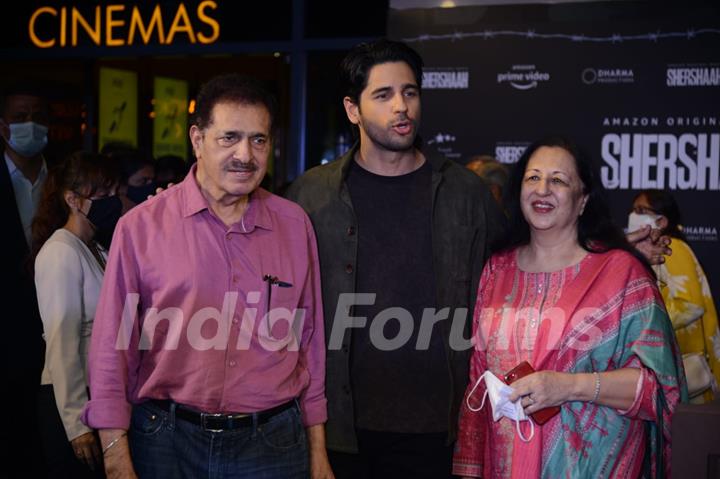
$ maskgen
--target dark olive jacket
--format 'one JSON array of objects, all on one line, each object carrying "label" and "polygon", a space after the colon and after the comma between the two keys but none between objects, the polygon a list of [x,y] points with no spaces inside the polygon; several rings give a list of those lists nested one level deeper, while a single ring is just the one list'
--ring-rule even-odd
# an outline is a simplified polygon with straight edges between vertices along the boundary
[{"label": "dark olive jacket", "polygon": [[[432,234],[433,264],[436,280],[436,305],[438,309],[448,308],[448,318],[435,325],[434,330],[443,334],[451,386],[447,423],[449,432],[448,442],[454,441],[459,407],[467,385],[470,350],[467,340],[470,336],[472,314],[482,267],[488,256],[490,243],[502,233],[504,219],[485,185],[474,173],[445,158],[427,158],[432,167]],[[286,196],[301,205],[312,220],[318,241],[323,294],[326,342],[331,342],[340,293],[355,293],[358,226],[345,179],[357,145],[345,155],[332,163],[311,169],[291,184]],[[345,328],[340,347],[327,350],[326,391],[328,401],[327,448],[343,452],[357,452],[350,373],[350,349],[352,328]],[[461,327],[451,328],[455,312],[458,308]],[[347,309],[337,313],[347,315],[353,313]],[[398,398],[399,401],[411,401],[411,398]]]}]

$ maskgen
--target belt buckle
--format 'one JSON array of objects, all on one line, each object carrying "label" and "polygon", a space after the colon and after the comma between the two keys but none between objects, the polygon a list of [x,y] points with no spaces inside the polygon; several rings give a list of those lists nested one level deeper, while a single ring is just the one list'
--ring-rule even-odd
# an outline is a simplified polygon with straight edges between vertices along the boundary
[{"label": "belt buckle", "polygon": [[207,426],[206,421],[207,418],[218,418],[226,416],[220,413],[200,413],[200,426],[205,430],[211,432],[221,432],[225,429],[212,429]]}]

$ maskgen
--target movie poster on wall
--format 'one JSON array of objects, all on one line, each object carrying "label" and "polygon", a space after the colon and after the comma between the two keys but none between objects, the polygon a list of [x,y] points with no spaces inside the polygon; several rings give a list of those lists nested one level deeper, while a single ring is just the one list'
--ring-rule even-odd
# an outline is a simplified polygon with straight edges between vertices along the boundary
[{"label": "movie poster on wall", "polygon": [[426,148],[464,164],[474,155],[489,154],[506,164],[514,164],[531,141],[552,133],[570,137],[593,156],[600,177],[608,193],[615,220],[625,226],[633,198],[640,190],[653,188],[671,191],[681,207],[685,236],[706,270],[716,303],[720,297],[720,267],[718,233],[720,221],[720,35],[718,16],[658,16],[658,20],[623,19],[621,14],[608,15],[606,10],[586,8],[581,16],[570,5],[519,5],[490,7],[463,7],[451,9],[390,10],[388,30],[390,37],[408,42],[424,58],[422,135]]},{"label": "movie poster on wall", "polygon": [[138,81],[136,72],[102,67],[99,73],[99,121],[98,130],[99,144],[97,148],[101,149],[108,143],[124,144],[135,147],[138,143],[137,119],[138,89],[137,85]]}]

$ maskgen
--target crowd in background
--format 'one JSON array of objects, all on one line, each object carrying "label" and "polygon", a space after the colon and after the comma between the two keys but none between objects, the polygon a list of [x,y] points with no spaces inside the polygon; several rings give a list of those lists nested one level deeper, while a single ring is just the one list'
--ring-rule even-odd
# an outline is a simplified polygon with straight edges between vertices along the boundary
[{"label": "crowd in background", "polygon": [[[290,202],[258,189],[264,176],[274,121],[274,104],[255,83],[229,76],[213,81],[203,91],[198,118],[190,129],[197,165],[176,157],[154,158],[141,149],[121,144],[106,144],[99,153],[78,152],[52,163],[41,154],[47,142],[47,105],[39,91],[20,87],[3,95],[1,126],[7,168],[2,169],[3,212],[11,243],[5,250],[12,316],[6,334],[5,361],[13,366],[6,382],[18,404],[4,429],[5,464],[24,462],[24,474],[60,477],[103,477],[110,456],[118,470],[131,471],[130,450],[136,471],[153,471],[157,457],[175,457],[155,443],[132,428],[160,428],[158,421],[206,421],[209,416],[224,416],[216,432],[237,427],[246,415],[186,404],[189,387],[173,375],[158,378],[158,370],[199,380],[181,359],[169,366],[164,355],[103,357],[98,346],[114,339],[105,325],[92,336],[96,311],[115,311],[111,289],[150,290],[147,297],[189,298],[188,286],[203,272],[177,265],[162,273],[157,268],[180,220],[207,208],[211,216],[195,216],[192,236],[204,237],[203,258],[240,290],[257,282],[267,289],[266,302],[310,308],[319,326],[304,329],[298,358],[286,356],[282,367],[256,351],[246,374],[261,372],[254,391],[211,374],[236,364],[213,361],[196,387],[214,401],[217,384],[261,398],[243,404],[268,430],[280,415],[297,414],[294,433],[309,438],[297,461],[282,466],[321,478],[422,474],[426,477],[529,477],[592,476],[609,468],[630,477],[668,466],[670,439],[666,430],[678,402],[712,402],[720,379],[720,329],[707,277],[683,234],[681,208],[669,192],[645,189],[635,197],[624,229],[614,224],[590,159],[570,141],[559,137],[537,141],[513,168],[487,156],[471,158],[466,164],[482,181],[455,163],[420,150],[415,142],[419,122],[421,58],[402,43],[381,42],[354,49],[343,64],[346,93],[342,101],[359,140],[341,159],[307,173],[286,191]],[[422,353],[407,348],[391,353],[374,349],[370,332],[341,337],[338,350],[318,351],[324,304],[325,340],[330,342],[340,293],[378,291],[379,304],[354,310],[354,316],[375,317],[385,307],[402,306],[418,316],[428,306],[475,310],[463,329],[475,347],[459,353],[451,348],[452,331],[442,329]],[[596,311],[561,329],[559,348],[536,317],[519,316],[508,335],[517,341],[508,348],[501,346],[504,310]],[[132,415],[100,415],[107,391],[133,400]],[[592,327],[605,339],[587,351],[566,347]],[[136,367],[140,372],[124,390],[114,390],[115,365],[120,372]],[[142,387],[163,392],[139,411]],[[259,261],[265,269],[250,280],[242,275]],[[165,192],[150,206],[139,207],[159,189]],[[159,223],[155,243],[146,228]],[[120,234],[115,231],[121,217],[136,208],[124,221]],[[510,378],[505,374],[518,366],[528,368]],[[271,382],[281,368],[288,381]],[[208,447],[206,443],[188,442],[188,449]],[[91,337],[96,349],[88,366]],[[109,272],[113,287],[102,285]]]}]

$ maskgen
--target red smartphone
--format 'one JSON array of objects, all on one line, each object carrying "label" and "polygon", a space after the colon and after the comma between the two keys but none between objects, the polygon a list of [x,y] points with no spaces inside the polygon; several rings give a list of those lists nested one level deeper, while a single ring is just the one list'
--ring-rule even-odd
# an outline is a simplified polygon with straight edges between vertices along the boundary
[{"label": "red smartphone", "polygon": [[[510,385],[516,380],[535,372],[532,366],[526,361],[524,361],[503,376],[506,384]],[[542,425],[546,423],[547,421],[560,412],[560,406],[554,406],[537,411],[530,416],[536,424]]]}]

